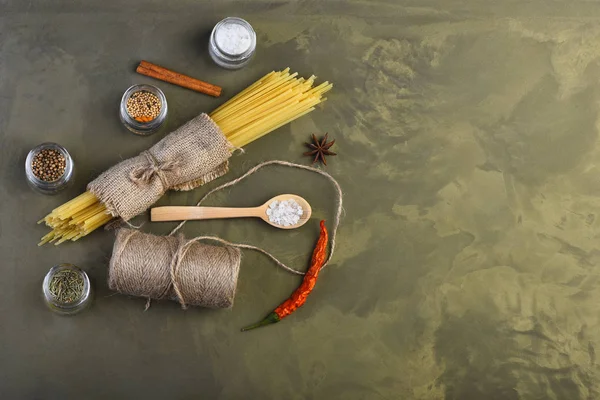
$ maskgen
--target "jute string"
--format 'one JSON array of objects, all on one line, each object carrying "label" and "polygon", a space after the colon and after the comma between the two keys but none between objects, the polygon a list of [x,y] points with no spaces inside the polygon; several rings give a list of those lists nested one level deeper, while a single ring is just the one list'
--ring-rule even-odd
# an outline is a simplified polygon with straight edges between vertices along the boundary
[{"label": "jute string", "polygon": [[[118,230],[109,267],[108,284],[110,289],[121,293],[153,299],[168,299],[178,301],[184,309],[189,305],[194,305],[215,308],[228,308],[233,305],[241,257],[240,250],[230,246],[213,246],[193,241],[186,241],[183,235],[171,236],[158,236],[126,228]],[[148,300],[146,310],[151,304]]]},{"label": "jute string", "polygon": [[168,179],[165,173],[168,172],[172,172],[175,174],[179,174],[179,161],[175,160],[169,160],[162,163],[159,163],[149,151],[143,151],[141,154],[146,157],[149,165],[143,166],[139,166],[130,171],[129,176],[132,181],[139,184],[141,183],[148,184],[155,174],[157,175],[161,181],[164,188],[170,187]]},{"label": "jute string", "polygon": [[[333,185],[336,191],[336,209],[333,224],[330,233],[330,247],[329,254],[322,268],[325,268],[329,263],[334,253],[336,241],[336,235],[343,209],[343,196],[341,187],[335,179],[329,174],[317,168],[307,166],[279,160],[272,160],[257,165],[239,177],[215,188],[210,191],[201,198],[195,206],[199,206],[212,194],[228,187],[234,186],[252,174],[265,167],[272,165],[277,165],[306,170],[322,175]],[[268,252],[255,246],[244,244],[234,244],[217,237],[205,237],[203,238],[214,240],[226,245],[253,250],[260,252],[272,259],[277,265],[286,270],[304,276],[304,272],[293,269],[278,260]],[[173,229],[169,234],[172,235],[179,231],[188,221],[184,220]]]},{"label": "jute string", "polygon": [[[262,253],[283,269],[302,276],[304,272],[291,268],[263,249],[249,244],[233,243],[215,236],[199,236],[186,241],[181,234],[174,236],[188,221],[183,221],[166,236],[157,236],[130,229],[120,229],[117,233],[109,270],[109,287],[117,292],[149,298],[146,308],[150,306],[150,299],[160,299],[167,298],[179,301],[184,310],[188,304],[217,308],[231,307],[233,303],[241,259],[240,249],[247,249]],[[335,179],[327,173],[315,168],[283,161],[274,160],[262,163],[254,167],[238,178],[217,187],[205,194],[196,205],[200,206],[211,194],[235,185],[264,167],[276,165],[310,171],[324,176],[336,189],[336,209],[330,236],[330,250],[323,268],[327,266],[334,253],[336,235],[343,209],[341,188]],[[224,246],[215,246],[199,243],[201,241],[214,241]]]}]

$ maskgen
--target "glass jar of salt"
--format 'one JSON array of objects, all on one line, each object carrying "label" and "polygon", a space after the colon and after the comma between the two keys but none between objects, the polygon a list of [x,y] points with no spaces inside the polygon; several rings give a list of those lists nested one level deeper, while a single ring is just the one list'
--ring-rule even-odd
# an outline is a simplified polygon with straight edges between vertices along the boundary
[{"label": "glass jar of salt", "polygon": [[249,62],[255,51],[256,47],[256,35],[253,29],[249,23],[243,19],[235,17],[228,17],[216,24],[212,31],[209,42],[209,52],[215,63],[224,68],[233,70],[241,68]]}]

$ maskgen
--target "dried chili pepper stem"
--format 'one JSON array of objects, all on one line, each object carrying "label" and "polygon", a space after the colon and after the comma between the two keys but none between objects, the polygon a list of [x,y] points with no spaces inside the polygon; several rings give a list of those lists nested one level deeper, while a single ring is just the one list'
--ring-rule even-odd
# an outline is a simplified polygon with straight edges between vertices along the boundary
[{"label": "dried chili pepper stem", "polygon": [[281,320],[278,314],[274,312],[271,312],[268,316],[259,322],[246,327],[241,330],[242,331],[246,331],[254,329],[263,326],[275,323],[280,321]]},{"label": "dried chili pepper stem", "polygon": [[265,318],[261,321],[255,324],[249,326],[242,329],[242,331],[246,331],[278,322],[292,313],[304,304],[308,296],[314,288],[319,273],[325,261],[326,255],[326,250],[328,239],[328,233],[325,225],[325,221],[320,221],[320,235],[312,255],[311,264],[300,286],[296,289],[292,295]]}]

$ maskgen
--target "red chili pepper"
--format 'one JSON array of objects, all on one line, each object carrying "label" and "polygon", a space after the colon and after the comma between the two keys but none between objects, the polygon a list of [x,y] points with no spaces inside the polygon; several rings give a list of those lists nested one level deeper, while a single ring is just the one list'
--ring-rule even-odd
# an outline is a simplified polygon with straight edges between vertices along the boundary
[{"label": "red chili pepper", "polygon": [[325,225],[325,221],[320,221],[320,235],[312,255],[311,264],[304,277],[303,281],[290,297],[265,318],[261,321],[257,323],[241,329],[245,331],[253,329],[278,322],[292,313],[306,302],[306,299],[313,289],[316,283],[318,275],[325,261],[326,255],[326,250],[328,239],[328,233]]}]

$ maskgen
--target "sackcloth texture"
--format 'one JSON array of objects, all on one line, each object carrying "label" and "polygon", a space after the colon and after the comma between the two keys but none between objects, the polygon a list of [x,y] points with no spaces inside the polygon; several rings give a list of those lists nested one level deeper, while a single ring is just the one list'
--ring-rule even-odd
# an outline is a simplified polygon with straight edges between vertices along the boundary
[{"label": "sackcloth texture", "polygon": [[220,129],[207,114],[201,114],[168,135],[148,150],[135,157],[123,161],[109,169],[87,185],[87,190],[94,194],[106,207],[111,214],[126,221],[145,211],[153,204],[168,190],[190,190],[221,176],[228,171],[228,162],[233,146],[229,143]]}]

